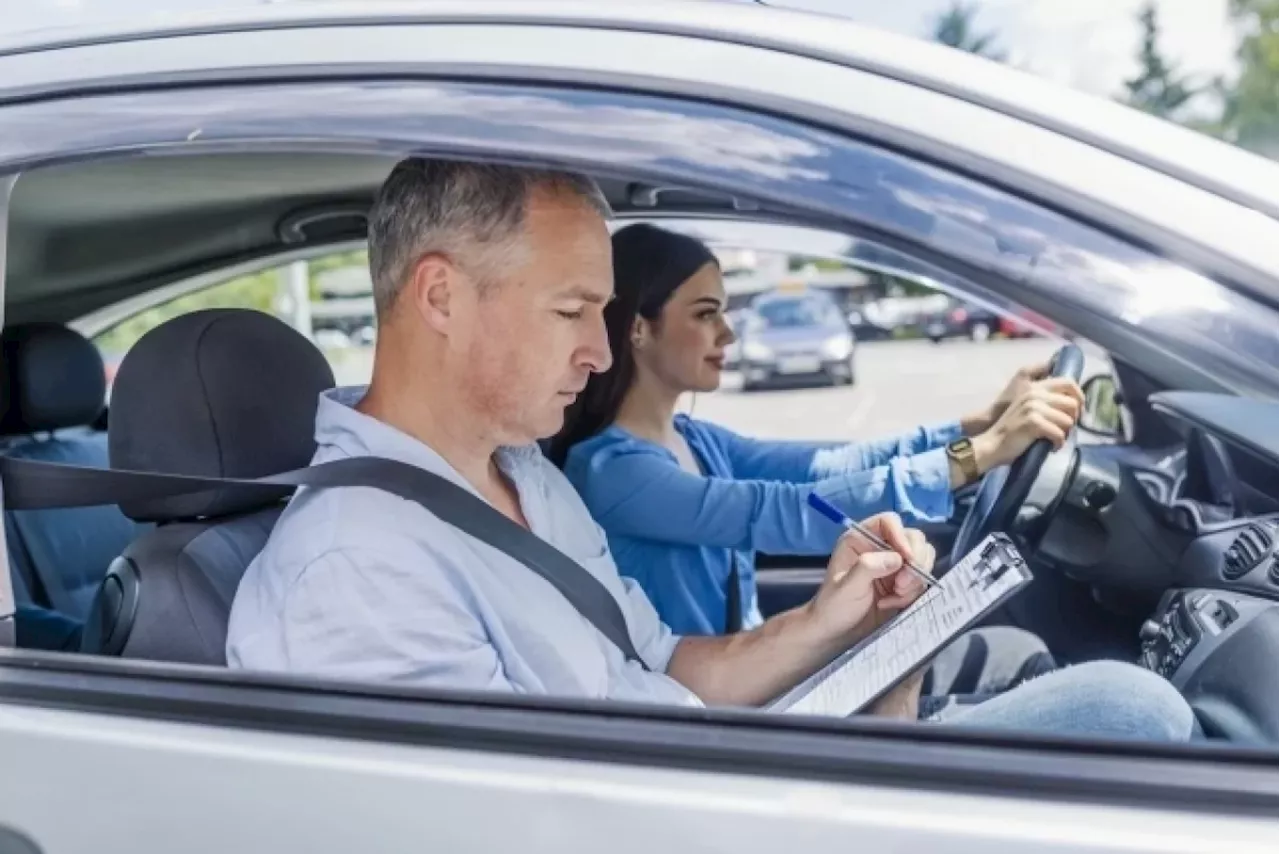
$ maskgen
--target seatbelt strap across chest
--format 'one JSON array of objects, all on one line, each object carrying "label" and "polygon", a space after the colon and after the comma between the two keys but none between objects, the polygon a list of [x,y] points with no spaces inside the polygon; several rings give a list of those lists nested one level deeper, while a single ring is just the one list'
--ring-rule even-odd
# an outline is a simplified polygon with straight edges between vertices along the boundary
[{"label": "seatbelt strap across chest", "polygon": [[287,494],[294,487],[324,488],[365,487],[388,492],[421,505],[438,518],[515,559],[548,582],[629,659],[648,669],[633,644],[621,606],[603,582],[562,552],[501,513],[477,495],[439,475],[400,461],[374,457],[354,457],[256,479],[215,478],[81,467],[0,457],[0,478],[5,490],[7,507],[25,509],[100,505],[180,497],[211,490],[228,491],[241,490],[266,496]]}]

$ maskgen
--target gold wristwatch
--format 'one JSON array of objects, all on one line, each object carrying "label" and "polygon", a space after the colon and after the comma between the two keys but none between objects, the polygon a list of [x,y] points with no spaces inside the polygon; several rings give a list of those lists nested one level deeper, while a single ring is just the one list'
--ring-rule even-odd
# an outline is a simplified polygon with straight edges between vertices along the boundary
[{"label": "gold wristwatch", "polygon": [[972,442],[969,438],[962,438],[949,443],[946,447],[946,453],[949,459],[954,461],[965,478],[966,485],[976,482],[980,477]]}]

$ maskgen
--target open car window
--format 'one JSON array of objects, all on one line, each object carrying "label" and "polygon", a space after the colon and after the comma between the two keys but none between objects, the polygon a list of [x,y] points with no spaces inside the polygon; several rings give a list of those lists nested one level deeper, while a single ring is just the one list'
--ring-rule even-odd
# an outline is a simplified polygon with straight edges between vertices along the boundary
[{"label": "open car window", "polygon": [[[1097,370],[1114,349],[1167,384],[1189,377],[1254,382],[1263,370],[1249,358],[1220,369],[1233,354],[1209,347],[1220,359],[1164,358],[1170,341],[1195,357],[1217,330],[1262,327],[1234,311],[1245,298],[1189,271],[1192,298],[1211,290],[1218,314],[1201,324],[1180,311],[1153,321],[1107,313],[1098,292],[1156,294],[1158,275],[1178,263],[1016,193],[854,136],[774,115],[698,101],[569,88],[384,81],[369,89],[342,83],[210,87],[195,116],[191,92],[108,93],[54,122],[52,101],[8,107],[40,134],[11,143],[26,164],[58,159],[58,165],[29,167],[11,240],[92,247],[129,274],[95,279],[95,264],[48,264],[48,256],[28,251],[15,262],[8,318],[71,320],[175,281],[175,269],[208,275],[216,264],[265,261],[271,253],[341,244],[346,254],[361,237],[359,215],[395,158],[443,128],[449,155],[590,167],[622,219],[691,211],[706,222],[760,212],[761,225],[815,226],[837,245],[828,252],[789,242],[733,247],[718,240],[740,344],[722,390],[683,401],[686,411],[754,438],[845,441],[887,436],[958,416],[989,402],[1015,368],[1047,357],[1061,342],[1026,329],[1074,330],[1103,342]],[[288,732],[584,760],[694,767],[717,749],[721,770],[751,745],[707,738],[713,731],[798,739],[811,757],[844,752],[859,721],[792,721],[713,708],[697,713],[576,699],[240,673],[103,656],[22,658],[4,668],[21,674],[10,689],[18,700],[128,715],[179,718],[197,706],[209,726],[262,727]],[[93,333],[101,350],[116,359],[159,322],[211,303],[255,308],[306,329],[343,384],[365,381],[376,335],[357,273],[324,275],[318,254],[309,268],[273,267],[121,317]],[[1200,780],[1160,772],[1193,750],[1092,746],[1086,756],[1071,745],[1030,741],[1010,747],[984,733],[927,735],[868,728],[867,742],[893,741],[915,765],[909,775],[891,759],[840,765],[842,781],[917,780],[937,767],[927,746],[952,742],[970,751],[965,783],[992,773],[995,753],[1023,764],[999,767],[1019,790],[1080,793],[1082,786],[1035,790],[1072,763],[1102,758],[1128,777],[1101,789],[1113,797],[1160,799],[1165,788],[1204,789]],[[213,109],[236,118],[218,130],[239,147],[192,145],[190,156],[95,159],[100,117],[141,107],[152,118],[138,139],[186,139]],[[838,308],[843,328],[793,340],[753,340],[748,317],[756,294],[821,290]],[[150,221],[184,225],[164,247],[182,256],[127,257],[140,230],[112,231],[106,217],[81,217],[67,190],[87,180],[131,186],[130,210]],[[787,562],[778,567],[776,610],[811,597],[822,567]],[[1105,622],[1099,647],[1118,639],[1128,661],[1137,659],[1137,628],[1158,603],[1143,601],[1143,613]],[[287,148],[298,128],[332,138],[337,156]],[[224,217],[230,188],[245,188],[244,213]],[[994,296],[1030,307],[1022,317],[992,310]],[[787,774],[829,773],[832,766],[796,762]],[[69,217],[61,224],[29,215],[50,208]],[[1047,596],[1052,604],[1092,602],[1087,588],[1078,598]],[[182,176],[206,175],[208,198]],[[1215,806],[1237,793],[1220,784]],[[117,128],[116,148],[136,131]],[[707,144],[735,158],[706,157]],[[1043,766],[1025,760],[1046,749]],[[49,179],[60,168],[76,180]],[[363,259],[333,268],[359,270]],[[140,180],[164,173],[174,182]],[[949,287],[921,286],[926,276]],[[693,151],[674,143],[699,139]]]},{"label": "open car window", "polygon": [[372,366],[371,349],[377,338],[366,252],[361,248],[318,254],[311,259],[267,266],[258,272],[235,276],[212,285],[203,283],[216,274],[203,276],[201,285],[188,293],[153,303],[144,308],[126,306],[99,311],[79,324],[88,327],[105,363],[109,385],[122,360],[141,337],[169,319],[203,309],[220,308],[250,309],[275,315],[308,336],[325,355],[339,385],[360,385],[368,382]]}]

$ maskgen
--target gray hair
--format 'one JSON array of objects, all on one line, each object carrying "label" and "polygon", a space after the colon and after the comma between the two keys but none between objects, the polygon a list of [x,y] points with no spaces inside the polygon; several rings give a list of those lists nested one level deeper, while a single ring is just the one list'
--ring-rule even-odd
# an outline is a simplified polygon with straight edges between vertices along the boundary
[{"label": "gray hair", "polygon": [[478,258],[482,286],[518,246],[529,196],[536,187],[574,194],[606,218],[611,215],[608,204],[595,182],[583,176],[565,172],[409,157],[397,164],[380,188],[369,215],[368,235],[369,261],[376,312],[381,318],[392,308],[413,264],[430,251],[457,255],[485,248],[485,258]]}]

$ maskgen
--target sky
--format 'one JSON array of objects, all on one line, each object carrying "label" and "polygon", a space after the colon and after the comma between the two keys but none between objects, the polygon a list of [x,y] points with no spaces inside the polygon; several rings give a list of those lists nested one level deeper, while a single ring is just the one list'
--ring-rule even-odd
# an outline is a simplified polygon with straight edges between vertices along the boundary
[{"label": "sky", "polygon": [[[1022,68],[1094,94],[1110,96],[1122,90],[1124,79],[1134,72],[1139,32],[1135,17],[1144,0],[977,0],[979,30],[997,30],[1012,62]],[[1185,71],[1208,78],[1235,73],[1235,37],[1226,15],[1227,0],[1156,0],[1163,28],[1165,53]],[[250,5],[267,0],[0,0],[0,29],[26,29],[99,16],[124,17],[152,11]],[[839,15],[905,35],[927,36],[937,15],[950,5],[949,0],[765,0],[770,4]]]},{"label": "sky", "polygon": [[[1115,95],[1135,70],[1140,31],[1135,18],[1145,0],[980,0],[976,19],[979,31],[996,30],[1013,64],[1056,81],[1097,95]],[[1162,51],[1185,72],[1210,78],[1216,75],[1233,76],[1237,64],[1234,57],[1236,37],[1227,18],[1227,0],[1157,0],[1158,17],[1162,26]],[[928,35],[937,16],[951,5],[949,0],[767,0],[775,4],[844,16],[869,25],[908,35]]]}]

